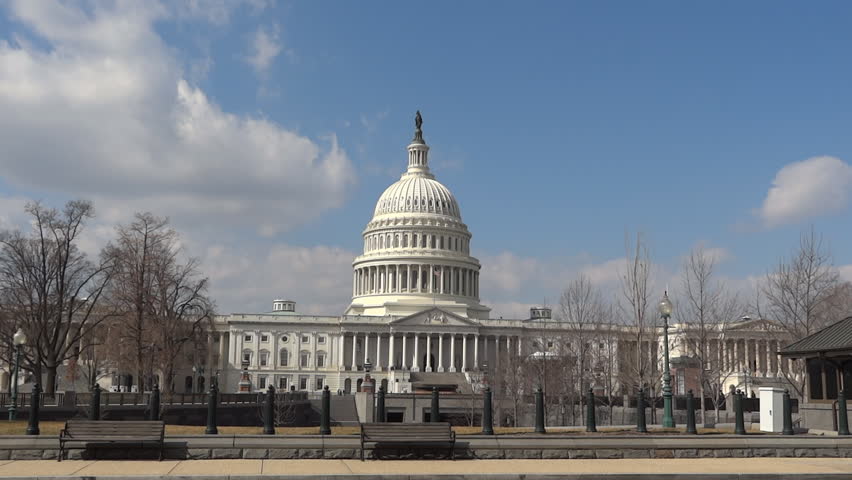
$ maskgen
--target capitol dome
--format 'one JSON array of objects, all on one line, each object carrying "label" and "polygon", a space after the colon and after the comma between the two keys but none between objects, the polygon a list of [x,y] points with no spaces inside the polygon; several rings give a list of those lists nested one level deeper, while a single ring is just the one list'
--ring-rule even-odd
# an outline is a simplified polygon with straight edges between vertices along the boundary
[{"label": "capitol dome", "polygon": [[488,318],[489,309],[479,304],[479,261],[470,255],[470,232],[462,220],[459,205],[450,190],[435,179],[428,166],[429,146],[425,143],[421,128],[422,120],[418,111],[414,138],[408,147],[408,167],[399,180],[388,187],[378,199],[372,218],[363,232],[364,252],[354,260],[353,299],[346,313],[352,315],[409,315],[430,308],[437,307],[470,318]]},{"label": "capitol dome", "polygon": [[404,213],[425,213],[451,216],[460,221],[461,217],[457,201],[449,190],[439,182],[424,175],[413,175],[406,173],[400,180],[388,187],[378,200],[374,213],[374,218],[382,215]]}]

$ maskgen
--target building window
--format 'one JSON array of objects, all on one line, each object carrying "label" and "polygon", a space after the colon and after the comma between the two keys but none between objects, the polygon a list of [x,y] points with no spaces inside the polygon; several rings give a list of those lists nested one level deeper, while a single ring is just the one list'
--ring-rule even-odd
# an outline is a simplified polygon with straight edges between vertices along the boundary
[{"label": "building window", "polygon": [[259,376],[258,379],[258,388],[262,390],[267,388],[267,377],[263,376]]},{"label": "building window", "polygon": [[315,390],[322,390],[324,386],[324,377],[318,376],[316,377],[315,378]]},{"label": "building window", "polygon": [[317,354],[316,363],[317,368],[321,368],[325,367],[325,364],[326,354],[322,352],[321,352]]},{"label": "building window", "polygon": [[268,343],[269,339],[269,336],[267,335],[261,335],[261,342],[264,343]]},{"label": "building window", "polygon": [[279,353],[279,365],[285,367],[289,365],[289,354],[287,349],[281,349]]},{"label": "building window", "polygon": [[310,337],[307,335],[302,335],[301,339],[301,343],[309,343],[310,341]]},{"label": "building window", "polygon": [[308,389],[308,377],[306,376],[303,376],[299,377],[299,390],[303,390],[304,391]]},{"label": "building window", "polygon": [[308,352],[301,352],[300,357],[300,366],[304,368],[309,367],[310,361],[310,353]]},{"label": "building window", "polygon": [[325,344],[326,342],[326,337],[324,336],[318,336],[317,341],[318,344]]},{"label": "building window", "polygon": [[282,344],[283,343],[287,343],[289,339],[290,338],[286,335],[285,335],[281,337]]},{"label": "building window", "polygon": [[252,335],[244,335],[244,342],[252,342]]},{"label": "building window", "polygon": [[265,352],[260,352],[259,363],[260,361],[260,366],[264,367],[268,365],[269,353],[264,351]]},{"label": "building window", "polygon": [[553,343],[552,341],[548,341],[547,343],[547,347],[548,349],[553,348]]},{"label": "building window", "polygon": [[243,363],[249,363],[250,365],[252,358],[252,352],[250,351],[244,351],[242,355]]},{"label": "building window", "polygon": [[278,386],[279,390],[284,391],[288,390],[288,377],[279,377]]}]

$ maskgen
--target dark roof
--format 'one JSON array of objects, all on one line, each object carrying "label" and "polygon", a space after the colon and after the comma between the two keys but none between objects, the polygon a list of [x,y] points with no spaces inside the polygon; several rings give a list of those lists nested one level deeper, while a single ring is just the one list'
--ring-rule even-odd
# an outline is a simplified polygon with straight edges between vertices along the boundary
[{"label": "dark roof", "polygon": [[815,354],[825,352],[848,351],[852,354],[852,315],[798,341],[787,346],[781,349],[779,353],[784,356],[790,356],[804,354]]}]

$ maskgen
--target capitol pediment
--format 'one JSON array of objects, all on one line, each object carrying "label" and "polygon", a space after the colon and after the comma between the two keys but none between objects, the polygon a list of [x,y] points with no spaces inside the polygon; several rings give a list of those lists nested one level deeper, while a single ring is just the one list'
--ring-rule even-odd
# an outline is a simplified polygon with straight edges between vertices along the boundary
[{"label": "capitol pediment", "polygon": [[391,326],[433,326],[437,327],[444,326],[453,326],[474,327],[479,325],[476,322],[464,317],[448,312],[436,307],[401,318],[391,322]]},{"label": "capitol pediment", "polygon": [[787,331],[784,328],[769,320],[763,319],[751,319],[728,325],[727,331],[756,332],[764,332],[783,333]]}]

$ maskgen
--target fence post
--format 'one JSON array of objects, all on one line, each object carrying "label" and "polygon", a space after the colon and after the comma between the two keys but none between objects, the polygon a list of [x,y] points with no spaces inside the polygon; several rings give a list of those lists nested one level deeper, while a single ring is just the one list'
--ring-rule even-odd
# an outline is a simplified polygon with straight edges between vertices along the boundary
[{"label": "fence post", "polygon": [[98,384],[94,383],[92,390],[92,399],[90,407],[90,420],[100,420],[100,404],[101,390]]},{"label": "fence post", "polygon": [[696,423],[695,409],[695,405],[694,396],[692,390],[690,389],[687,394],[686,401],[687,416],[686,421],[686,433],[691,434],[697,434]]},{"label": "fence post", "polygon": [[430,423],[436,423],[440,421],[440,414],[439,395],[437,387],[433,387],[432,392],[430,414]]},{"label": "fence post", "polygon": [[596,426],[595,411],[595,398],[592,387],[589,390],[587,402],[587,419],[586,432],[597,432]]},{"label": "fence post", "polygon": [[838,393],[838,436],[846,436],[850,435],[848,420],[847,405],[846,397],[845,392],[845,388]]},{"label": "fence post", "polygon": [[742,398],[742,391],[737,390],[734,395],[734,404],[735,408],[736,420],[735,431],[734,433],[738,435],[745,435],[746,433],[744,425],[743,405]]},{"label": "fence post", "polygon": [[637,432],[642,433],[647,433],[646,416],[645,412],[645,408],[644,389],[640,387],[639,392],[637,399]]},{"label": "fence post", "polygon": [[275,390],[273,386],[269,385],[266,395],[264,413],[264,425],[263,434],[267,435],[271,435],[275,434],[274,418],[275,402]]},{"label": "fence post", "polygon": [[534,392],[535,400],[535,427],[534,432],[542,434],[546,433],[544,414],[544,400],[542,388],[539,385]]},{"label": "fence post", "polygon": [[330,420],[330,400],[331,394],[327,384],[324,388],[322,393],[321,414],[320,435],[331,435]]},{"label": "fence post", "polygon": [[794,435],[794,432],[792,424],[792,411],[791,398],[788,390],[785,389],[783,396],[783,426],[782,435]]},{"label": "fence post", "polygon": [[149,414],[149,420],[159,420],[160,414],[160,392],[158,384],[155,383],[152,390],[150,397]]},{"label": "fence post", "polygon": [[207,423],[205,434],[214,435],[218,435],[217,420],[218,394],[218,389],[215,383],[210,386],[208,402]]},{"label": "fence post", "polygon": [[386,416],[385,397],[386,393],[383,386],[380,386],[378,391],[377,400],[376,413],[376,417],[375,421],[383,423],[386,422]]},{"label": "fence post", "polygon": [[28,424],[26,431],[26,435],[40,435],[39,422],[39,412],[41,395],[41,388],[38,383],[34,383],[32,389],[31,406]]},{"label": "fence post", "polygon": [[492,390],[487,386],[483,394],[483,399],[482,428],[482,435],[494,435],[492,412]]}]

